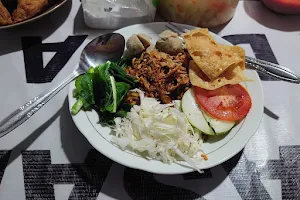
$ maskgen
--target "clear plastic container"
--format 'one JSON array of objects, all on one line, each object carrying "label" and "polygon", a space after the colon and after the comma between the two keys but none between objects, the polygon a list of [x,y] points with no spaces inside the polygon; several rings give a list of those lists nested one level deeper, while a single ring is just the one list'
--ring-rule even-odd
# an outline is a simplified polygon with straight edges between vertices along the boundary
[{"label": "clear plastic container", "polygon": [[156,12],[156,1],[150,0],[82,0],[82,5],[84,16],[84,20],[87,26],[98,29],[115,29],[119,28],[133,24],[140,23],[145,23],[154,21],[155,16]]},{"label": "clear plastic container", "polygon": [[179,23],[188,24],[201,27],[214,27],[225,23],[229,21],[233,16],[235,12],[239,0],[179,0],[161,0],[159,4],[159,12],[166,20]]}]

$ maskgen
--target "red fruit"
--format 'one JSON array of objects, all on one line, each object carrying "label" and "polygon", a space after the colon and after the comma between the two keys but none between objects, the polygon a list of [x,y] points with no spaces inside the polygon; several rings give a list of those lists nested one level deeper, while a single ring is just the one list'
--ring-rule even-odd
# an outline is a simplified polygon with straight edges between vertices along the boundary
[{"label": "red fruit", "polygon": [[272,10],[279,13],[288,14],[295,14],[300,13],[300,0],[262,0],[264,4]]}]

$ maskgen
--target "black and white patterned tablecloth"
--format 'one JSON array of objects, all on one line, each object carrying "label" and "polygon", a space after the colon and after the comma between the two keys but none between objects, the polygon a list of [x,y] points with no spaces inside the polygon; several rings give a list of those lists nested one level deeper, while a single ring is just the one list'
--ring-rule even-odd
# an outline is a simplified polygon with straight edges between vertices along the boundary
[{"label": "black and white patterned tablecloth", "polygon": [[[113,162],[93,149],[75,126],[68,111],[67,88],[62,91],[43,108],[28,121],[0,140],[0,200],[59,200],[130,199],[134,200],[147,199],[211,200],[216,199],[228,200],[251,199],[278,199],[296,200],[300,198],[300,86],[274,80],[261,75],[265,96],[265,107],[262,122],[258,130],[243,150],[233,158],[218,166],[206,171],[202,175],[195,173],[171,176],[152,174],[128,168]],[[0,31],[0,102],[1,108],[0,119],[4,118],[14,109],[59,81],[72,71],[78,61],[81,50],[92,38],[109,31],[88,29],[84,24],[79,1],[69,1],[62,8],[38,21],[17,28]],[[234,44],[240,45],[246,49],[248,55],[285,65],[300,74],[300,15],[282,16],[269,11],[258,1],[240,1],[235,17],[228,24],[212,30]]]}]

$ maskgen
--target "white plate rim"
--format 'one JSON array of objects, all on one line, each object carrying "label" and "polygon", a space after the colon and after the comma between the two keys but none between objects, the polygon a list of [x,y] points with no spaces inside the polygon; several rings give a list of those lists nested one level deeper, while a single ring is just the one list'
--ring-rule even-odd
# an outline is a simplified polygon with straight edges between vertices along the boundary
[{"label": "white plate rim", "polygon": [[[143,158],[130,154],[124,152],[102,137],[93,126],[90,122],[85,112],[81,111],[76,115],[71,115],[74,122],[78,129],[95,149],[107,157],[116,162],[128,167],[145,171],[158,174],[182,174],[195,171],[191,168],[173,163],[172,165],[153,160],[149,161]],[[202,168],[202,169],[206,169],[214,167],[228,160],[240,152],[245,146],[250,139],[256,132],[262,119],[263,111],[263,88],[259,77],[256,71],[252,70],[245,70],[254,78],[254,82],[248,83],[246,85],[251,96],[258,96],[254,99],[252,98],[253,104],[249,114],[245,119],[242,126],[242,129],[237,132],[245,132],[246,135],[237,134],[223,146],[221,151],[216,150],[221,158]],[[139,26],[145,27],[158,26],[165,26],[166,22],[152,22],[154,23],[142,24],[137,24],[120,29],[114,32],[121,33],[129,29],[135,30],[139,30]],[[74,81],[70,83],[68,96],[69,102],[69,110],[75,101],[73,97]],[[231,45],[230,43],[214,33],[211,33],[214,38],[218,40],[217,42],[223,41],[222,43]],[[183,27],[189,29],[198,28],[189,25],[177,24]],[[211,163],[210,159],[215,159],[214,152],[209,156],[209,160],[203,162]],[[132,31],[133,34],[136,31]]]}]

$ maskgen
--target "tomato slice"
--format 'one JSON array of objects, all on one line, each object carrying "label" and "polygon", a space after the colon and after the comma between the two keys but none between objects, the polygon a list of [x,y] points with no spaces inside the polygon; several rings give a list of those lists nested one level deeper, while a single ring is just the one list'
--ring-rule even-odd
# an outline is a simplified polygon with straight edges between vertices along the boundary
[{"label": "tomato slice", "polygon": [[194,87],[194,90],[197,102],[199,103],[204,110],[214,117],[221,120],[230,121],[237,121],[243,119],[248,113],[251,108],[252,104],[250,95],[244,87],[238,84],[234,85],[226,85],[222,87],[215,90],[208,90],[197,87]]}]

